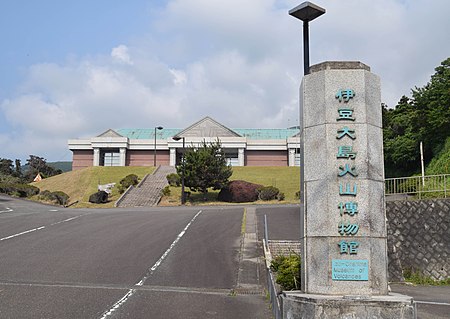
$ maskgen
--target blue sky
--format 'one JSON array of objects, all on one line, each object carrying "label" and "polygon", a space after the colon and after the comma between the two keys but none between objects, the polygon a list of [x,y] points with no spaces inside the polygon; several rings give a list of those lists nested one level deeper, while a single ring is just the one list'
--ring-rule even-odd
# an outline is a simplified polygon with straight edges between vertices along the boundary
[{"label": "blue sky", "polygon": [[[67,139],[97,135],[109,128],[164,126],[170,128],[184,128],[206,115],[230,127],[286,127],[298,124],[298,89],[302,73],[301,22],[289,16],[287,11],[302,2],[289,0],[190,0],[152,1],[86,0],[70,1],[48,0],[32,1],[0,1],[0,38],[2,45],[0,52],[0,157],[25,159],[31,154],[42,156],[51,161],[71,160],[71,153],[67,149]],[[327,13],[311,23],[311,64],[329,60],[359,60],[371,66],[373,72],[382,78],[382,101],[393,107],[402,95],[409,95],[411,88],[424,86],[438,64],[450,55],[450,2],[446,0],[340,0],[317,0],[316,4],[326,8]]]}]

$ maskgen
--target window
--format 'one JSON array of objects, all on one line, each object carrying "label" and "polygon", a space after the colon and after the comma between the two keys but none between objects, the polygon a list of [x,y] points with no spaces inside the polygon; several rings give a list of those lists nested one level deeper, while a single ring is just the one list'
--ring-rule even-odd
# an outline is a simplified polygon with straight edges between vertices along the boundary
[{"label": "window", "polygon": [[120,155],[119,150],[108,150],[102,152],[101,162],[101,166],[120,166]]}]

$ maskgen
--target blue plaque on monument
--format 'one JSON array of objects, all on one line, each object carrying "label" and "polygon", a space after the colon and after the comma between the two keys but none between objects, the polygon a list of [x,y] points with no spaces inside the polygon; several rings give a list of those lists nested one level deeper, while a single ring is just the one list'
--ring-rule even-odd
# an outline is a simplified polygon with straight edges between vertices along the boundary
[{"label": "blue plaque on monument", "polygon": [[332,260],[332,280],[349,281],[368,281],[368,271],[369,265],[368,260],[344,260],[338,259],[340,260]]}]

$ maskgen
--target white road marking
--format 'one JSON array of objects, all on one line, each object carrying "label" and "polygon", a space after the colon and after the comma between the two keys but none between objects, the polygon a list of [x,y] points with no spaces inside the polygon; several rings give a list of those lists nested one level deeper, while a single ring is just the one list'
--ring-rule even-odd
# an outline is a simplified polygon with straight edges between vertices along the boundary
[{"label": "white road marking", "polygon": [[17,237],[22,235],[40,230],[44,229],[47,227],[48,227],[63,223],[76,219],[82,216],[86,215],[87,214],[83,214],[73,217],[69,218],[65,220],[53,223],[47,226],[42,226],[22,232],[12,235],[2,238],[0,238],[0,241],[2,241]]},{"label": "white road marking", "polygon": [[6,237],[0,239],[0,241],[2,241],[10,239],[16,237],[39,230],[46,228],[46,226],[42,226],[37,228],[32,229],[19,233]]},{"label": "white road marking", "polygon": [[56,209],[53,209],[49,210],[49,212],[58,212],[58,210]]},{"label": "white road marking", "polygon": [[[170,246],[154,265],[148,269],[146,273],[143,277],[139,282],[135,284],[135,287],[141,287],[144,283],[153,273],[179,241],[183,237],[187,230],[198,216],[202,213],[201,209],[190,221],[180,233]],[[120,299],[107,311],[103,313],[100,319],[104,319],[108,317],[122,305],[132,296],[133,296],[138,289],[132,288],[134,289],[129,289],[127,293]]]},{"label": "white road marking", "polygon": [[3,211],[0,211],[0,213],[6,213],[11,212],[14,210],[8,207],[4,207],[7,209]]}]

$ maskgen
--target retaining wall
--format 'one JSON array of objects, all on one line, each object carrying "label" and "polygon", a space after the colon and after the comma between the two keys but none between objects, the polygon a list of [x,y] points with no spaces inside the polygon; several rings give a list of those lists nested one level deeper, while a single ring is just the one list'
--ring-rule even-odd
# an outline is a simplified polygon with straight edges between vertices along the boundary
[{"label": "retaining wall", "polygon": [[386,201],[386,211],[388,231],[388,243],[389,281],[397,281],[402,280],[402,271],[409,268],[413,270],[422,272],[423,275],[431,277],[436,280],[441,280],[450,277],[450,199],[432,199],[428,200],[394,201]]}]

